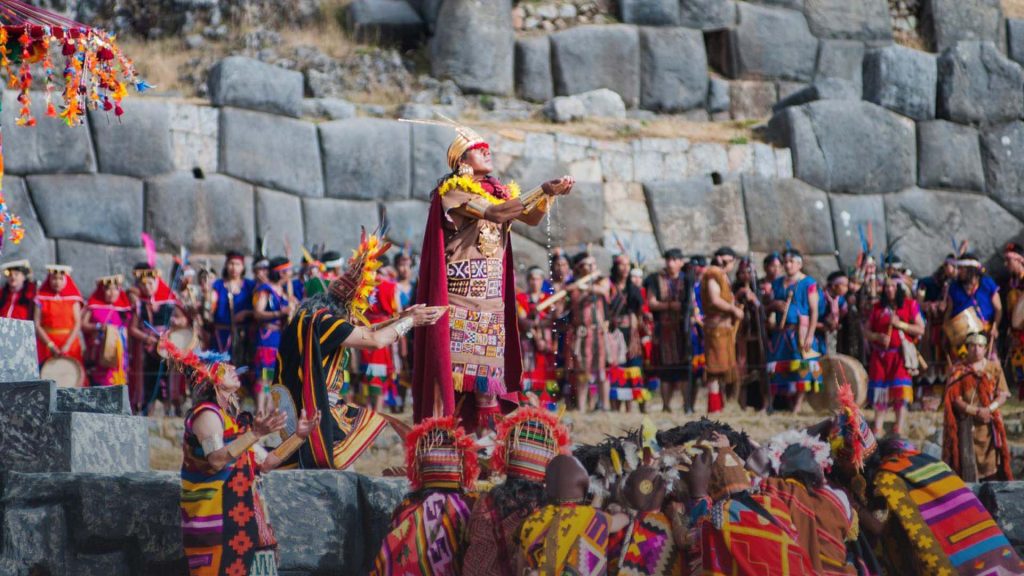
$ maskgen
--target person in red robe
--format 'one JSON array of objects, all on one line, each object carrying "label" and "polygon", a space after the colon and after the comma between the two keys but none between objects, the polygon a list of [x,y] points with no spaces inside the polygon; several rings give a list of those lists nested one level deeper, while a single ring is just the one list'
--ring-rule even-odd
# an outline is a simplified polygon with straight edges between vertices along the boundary
[{"label": "person in red robe", "polygon": [[31,274],[31,267],[28,260],[19,260],[6,263],[0,267],[7,281],[0,292],[0,317],[32,321],[34,316],[34,301],[36,294],[36,286],[29,278]]},{"label": "person in red robe", "polygon": [[452,416],[461,405],[461,420],[470,432],[482,427],[493,428],[495,416],[515,408],[521,391],[522,363],[517,324],[514,271],[510,234],[512,220],[519,220],[531,226],[540,223],[554,197],[569,194],[575,181],[570,177],[553,180],[521,196],[515,183],[504,184],[491,175],[493,167],[489,145],[474,130],[448,122],[426,122],[455,128],[457,135],[447,154],[450,171],[431,194],[431,206],[425,229],[416,303],[448,308],[447,321],[419,329],[414,338],[413,398],[415,422],[434,416]]},{"label": "person in red robe", "polygon": [[40,365],[53,356],[64,356],[74,360],[81,364],[83,359],[81,328],[81,313],[84,301],[81,293],[71,276],[71,266],[51,265],[47,267],[48,275],[36,298],[35,318],[37,339],[37,349]]}]

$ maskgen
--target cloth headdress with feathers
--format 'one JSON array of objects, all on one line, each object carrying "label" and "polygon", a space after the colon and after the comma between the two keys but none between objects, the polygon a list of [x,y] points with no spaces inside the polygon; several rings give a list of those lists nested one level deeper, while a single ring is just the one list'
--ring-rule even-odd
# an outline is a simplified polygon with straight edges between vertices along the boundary
[{"label": "cloth headdress with feathers", "polygon": [[166,353],[168,361],[172,367],[182,373],[189,381],[193,398],[198,397],[204,394],[209,387],[216,388],[224,384],[230,373],[235,373],[234,366],[228,363],[228,355],[215,352],[208,352],[189,350],[183,350],[177,346],[168,338],[162,338],[158,344],[158,348]]},{"label": "cloth headdress with feathers", "polygon": [[539,482],[544,481],[546,466],[554,456],[566,452],[570,441],[568,429],[560,422],[559,416],[547,410],[530,407],[522,407],[498,422],[496,446],[492,462],[493,469],[499,473],[504,473],[511,477],[517,477]]},{"label": "cloth headdress with feathers", "polygon": [[413,490],[434,489],[472,490],[479,473],[477,446],[472,436],[466,434],[463,428],[457,425],[455,417],[427,418],[412,429],[405,438],[407,475]]},{"label": "cloth headdress with feathers", "polygon": [[833,424],[829,437],[829,441],[834,459],[837,463],[851,466],[857,471],[863,470],[865,461],[877,448],[876,440],[856,401],[851,387],[847,382],[838,387],[839,409],[833,420]]},{"label": "cloth headdress with feathers", "polygon": [[353,255],[349,260],[347,270],[330,284],[328,291],[348,312],[350,321],[366,325],[370,324],[365,315],[370,305],[370,297],[380,281],[377,276],[377,270],[382,266],[381,257],[393,246],[384,237],[386,233],[386,225],[383,220],[374,233],[368,235],[364,227],[362,231],[359,247],[353,251]]},{"label": "cloth headdress with feathers", "polygon": [[823,471],[827,471],[832,465],[831,452],[829,445],[815,437],[810,436],[804,430],[789,430],[772,437],[768,444],[767,455],[776,474],[782,473],[783,467],[783,456],[789,447],[795,445],[801,446],[810,450],[815,462]]}]

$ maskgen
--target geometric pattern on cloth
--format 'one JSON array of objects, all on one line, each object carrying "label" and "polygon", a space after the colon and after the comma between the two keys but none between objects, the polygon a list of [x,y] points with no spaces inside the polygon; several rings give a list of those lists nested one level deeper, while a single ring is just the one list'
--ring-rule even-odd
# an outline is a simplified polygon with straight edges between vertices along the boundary
[{"label": "geometric pattern on cloth", "polygon": [[618,574],[622,576],[682,576],[684,568],[682,558],[672,536],[672,529],[670,520],[662,511],[640,512],[629,525],[622,551]]},{"label": "geometric pattern on cloth", "polygon": [[926,566],[938,576],[968,575],[983,574],[987,575],[1024,574],[1024,562],[1018,556],[1004,534],[978,499],[959,477],[943,462],[926,455],[909,452],[903,455],[885,460],[876,480],[876,491],[885,499],[891,517],[895,517],[914,545],[913,553],[922,566]]},{"label": "geometric pattern on cloth", "polygon": [[563,505],[550,505],[534,512],[524,521],[520,531],[520,542],[526,557],[528,565],[544,574],[583,576],[595,576],[607,573],[607,553],[609,536],[610,518],[608,514],[589,506],[567,504]]},{"label": "geometric pattern on cloth", "polygon": [[466,544],[466,530],[470,514],[470,505],[460,493],[435,492],[426,496],[422,501],[406,500],[399,505],[392,524],[392,529],[385,538],[375,560],[370,576],[458,576],[461,572],[461,566]]},{"label": "geometric pattern on cloth", "polygon": [[501,259],[491,258],[487,259],[469,259],[449,262],[447,266],[448,289],[451,294],[477,299],[494,299],[502,297],[502,287],[503,279]]},{"label": "geometric pattern on cloth", "polygon": [[450,306],[451,354],[471,354],[477,356],[491,358],[502,358],[504,354],[505,339],[504,318],[504,312],[480,312],[457,306]]}]

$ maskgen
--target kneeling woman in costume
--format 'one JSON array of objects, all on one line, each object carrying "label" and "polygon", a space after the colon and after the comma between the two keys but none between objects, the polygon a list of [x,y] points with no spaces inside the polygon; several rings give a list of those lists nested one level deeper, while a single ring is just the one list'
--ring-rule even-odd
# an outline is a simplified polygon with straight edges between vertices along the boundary
[{"label": "kneeling woman in costume", "polygon": [[304,443],[321,418],[318,412],[308,419],[304,411],[298,420],[295,433],[268,455],[257,443],[264,436],[282,430],[287,419],[281,411],[260,414],[238,413],[237,393],[240,383],[234,366],[221,362],[208,362],[195,353],[181,350],[164,338],[158,345],[167,352],[169,361],[190,379],[195,405],[186,416],[183,450],[181,506],[183,542],[191,576],[250,575],[276,575],[276,540],[268,520],[256,476],[276,468]]},{"label": "kneeling woman in costume", "polygon": [[391,247],[377,235],[368,235],[364,233],[360,246],[350,261],[345,274],[331,282],[327,292],[307,299],[282,334],[277,359],[275,394],[283,393],[284,386],[297,407],[311,413],[322,411],[326,414],[306,445],[287,463],[287,467],[346,469],[370,445],[389,421],[403,429],[402,424],[372,410],[346,401],[350,349],[377,349],[391,346],[415,326],[432,325],[440,319],[446,309],[412,306],[389,320],[371,326],[364,315],[369,307],[369,296],[379,281],[376,272],[381,265],[379,258]]}]

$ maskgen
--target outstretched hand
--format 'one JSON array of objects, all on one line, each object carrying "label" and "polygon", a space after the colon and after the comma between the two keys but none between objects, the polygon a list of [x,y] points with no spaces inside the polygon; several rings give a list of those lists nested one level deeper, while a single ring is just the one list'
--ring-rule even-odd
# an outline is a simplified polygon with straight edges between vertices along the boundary
[{"label": "outstretched hand", "polygon": [[433,325],[447,312],[447,307],[441,306],[426,306],[422,304],[417,304],[402,311],[401,316],[412,318],[414,327],[422,326]]},{"label": "outstretched hand", "polygon": [[575,179],[570,176],[564,176],[561,178],[549,181],[543,185],[545,192],[553,196],[560,196],[569,194],[575,183]]},{"label": "outstretched hand", "polygon": [[307,418],[307,414],[305,409],[302,409],[296,426],[295,435],[304,440],[308,438],[312,431],[316,429],[319,425],[321,417],[321,413],[318,409],[311,418]]},{"label": "outstretched hand", "polygon": [[253,423],[253,431],[257,436],[262,437],[281,430],[285,427],[287,420],[287,416],[282,410],[261,411],[255,415]]}]

